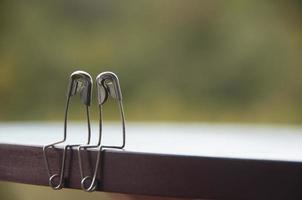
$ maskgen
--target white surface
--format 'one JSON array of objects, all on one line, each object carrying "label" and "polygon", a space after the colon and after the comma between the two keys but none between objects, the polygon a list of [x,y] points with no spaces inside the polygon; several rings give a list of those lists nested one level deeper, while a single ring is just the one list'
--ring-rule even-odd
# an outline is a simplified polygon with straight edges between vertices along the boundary
[{"label": "white surface", "polygon": [[[125,150],[138,152],[157,153],[184,155],[219,157],[244,158],[256,159],[277,160],[302,161],[302,128],[296,127],[272,127],[268,126],[236,125],[233,124],[227,125],[188,123],[186,124],[168,123],[127,123],[126,144]],[[17,144],[39,146],[51,143],[61,139],[63,135],[63,123],[0,123],[0,143]],[[82,143],[85,141],[87,134],[86,124],[82,123],[68,123],[68,143]],[[103,138],[104,144],[120,144],[122,135],[120,124],[112,123],[106,123],[103,132]],[[96,141],[98,132],[98,124],[92,124],[92,142]]]}]

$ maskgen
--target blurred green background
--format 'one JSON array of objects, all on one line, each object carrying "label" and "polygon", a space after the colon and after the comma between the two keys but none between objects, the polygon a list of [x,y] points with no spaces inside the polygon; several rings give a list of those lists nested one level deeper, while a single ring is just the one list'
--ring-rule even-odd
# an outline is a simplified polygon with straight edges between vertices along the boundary
[{"label": "blurred green background", "polygon": [[[136,0],[122,1],[110,0],[72,1],[52,0],[40,1],[34,0],[22,1],[0,0],[0,121],[45,120],[59,121],[63,119],[63,112],[69,75],[75,70],[83,70],[89,72],[95,78],[99,72],[109,70],[114,72],[119,76],[123,92],[125,112],[128,121],[187,121],[228,122],[281,123],[302,124],[302,119],[302,38],[302,2],[297,0],[272,1],[268,0],[227,1],[199,0],[184,1],[178,0]],[[55,194],[48,187],[39,193],[37,187],[2,183],[0,187],[0,199],[32,199],[34,194],[37,199],[50,197]],[[81,121],[84,117],[82,109],[72,109],[71,119]],[[76,193],[65,193],[55,199],[75,198]],[[113,120],[118,119],[115,113],[108,110],[106,119]],[[96,97],[92,109],[93,119],[97,120]],[[80,105],[77,100],[74,107]]]},{"label": "blurred green background", "polygon": [[[140,1],[136,0],[124,1],[102,1],[98,0],[86,1],[62,1],[58,0],[40,1],[19,1],[1,0],[0,8],[0,120],[62,120],[68,77],[75,70],[81,69],[90,73],[95,78],[98,73],[107,70],[113,71],[119,76],[123,92],[126,115],[129,121],[147,120],[158,121],[222,121],[276,123],[302,123],[302,82],[300,78],[302,71],[302,3],[296,0],[278,1],[188,1],[172,0]],[[74,114],[70,116],[75,120],[84,118],[82,109],[73,110]],[[115,119],[116,115],[109,113],[107,119]],[[93,119],[97,120],[94,103]]]}]

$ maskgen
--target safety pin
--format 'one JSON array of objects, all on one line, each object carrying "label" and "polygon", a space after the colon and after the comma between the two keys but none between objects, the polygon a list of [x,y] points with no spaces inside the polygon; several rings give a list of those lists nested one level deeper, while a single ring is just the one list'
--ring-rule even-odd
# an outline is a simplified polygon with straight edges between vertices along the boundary
[{"label": "safety pin", "polygon": [[[92,88],[92,80],[91,76],[87,73],[83,71],[74,71],[70,76],[69,84],[65,109],[64,128],[64,132],[63,139],[57,142],[44,146],[43,149],[44,158],[49,177],[49,186],[56,190],[62,189],[64,183],[63,178],[64,180],[64,174],[66,158],[66,150],[75,146],[79,146],[81,144],[66,145],[64,146],[62,162],[60,173],[51,174],[49,163],[47,155],[47,149],[51,147],[52,149],[56,145],[65,142],[67,138],[67,123],[69,106],[70,102],[70,98],[79,92],[82,103],[85,104],[86,110],[88,129],[88,136],[86,145],[90,143],[91,131],[90,121],[89,116],[89,107],[91,102]],[[53,180],[58,177],[60,182],[56,185]]]},{"label": "safety pin", "polygon": [[[103,72],[97,76],[96,81],[98,93],[99,118],[99,137],[97,145],[82,145],[78,147],[78,152],[80,171],[82,180],[81,181],[81,187],[84,191],[91,192],[95,190],[97,186],[97,182],[96,180],[99,167],[100,163],[100,159],[101,153],[103,148],[111,148],[120,149],[124,148],[126,139],[125,130],[125,119],[123,106],[122,101],[122,95],[120,86],[118,78],[114,73],[110,72]],[[101,146],[102,132],[102,122],[103,124],[102,115],[102,108],[109,96],[116,100],[118,104],[122,125],[122,130],[123,134],[122,145],[118,146]],[[82,163],[82,159],[81,150],[83,149],[87,149],[89,148],[98,148],[96,163],[94,168],[93,177],[84,175],[84,171]],[[90,183],[89,187],[86,187],[86,181],[90,179]]]}]

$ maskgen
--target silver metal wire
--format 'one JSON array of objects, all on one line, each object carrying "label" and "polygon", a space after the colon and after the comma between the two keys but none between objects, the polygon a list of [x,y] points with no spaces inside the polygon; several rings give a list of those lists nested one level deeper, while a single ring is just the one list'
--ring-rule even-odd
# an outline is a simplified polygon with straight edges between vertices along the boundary
[{"label": "silver metal wire", "polygon": [[[120,86],[118,78],[114,73],[110,72],[103,72],[97,76],[96,81],[98,92],[99,116],[99,138],[97,144],[93,145],[82,145],[78,147],[78,153],[80,170],[81,178],[81,188],[85,191],[90,192],[94,191],[97,187],[97,178],[100,165],[101,153],[104,148],[111,148],[120,149],[124,148],[126,140],[125,125],[125,118],[123,106],[122,101],[122,95]],[[123,132],[122,140],[122,144],[119,146],[107,146],[101,145],[102,135],[102,128],[103,124],[102,109],[104,104],[109,96],[116,100],[118,105],[122,124],[122,134]],[[95,165],[92,176],[85,176],[83,167],[83,163],[81,151],[89,149],[90,148],[97,148],[97,156]],[[87,185],[88,182],[88,187]]]},{"label": "silver metal wire", "polygon": [[[43,154],[46,167],[49,178],[49,186],[56,190],[62,189],[64,185],[64,176],[66,161],[67,151],[68,149],[76,146],[80,146],[80,144],[65,145],[63,149],[63,156],[62,158],[60,172],[52,174],[50,169],[49,162],[47,154],[47,149],[51,148],[55,148],[55,145],[60,144],[65,142],[67,138],[67,129],[68,113],[71,95],[73,97],[76,93],[80,93],[81,100],[85,104],[88,130],[87,140],[86,144],[90,144],[91,132],[91,128],[89,114],[89,108],[91,101],[92,83],[92,79],[90,75],[86,72],[82,71],[74,71],[70,77],[66,103],[65,108],[64,126],[64,130],[63,139],[59,141],[43,146]],[[55,180],[57,178],[59,178],[59,181],[56,185]]]}]

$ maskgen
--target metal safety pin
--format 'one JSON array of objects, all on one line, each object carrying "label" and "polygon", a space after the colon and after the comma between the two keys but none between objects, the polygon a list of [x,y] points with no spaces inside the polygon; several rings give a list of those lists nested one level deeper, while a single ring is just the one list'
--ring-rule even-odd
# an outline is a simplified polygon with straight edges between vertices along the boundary
[{"label": "metal safety pin", "polygon": [[[63,139],[57,142],[44,146],[43,149],[44,158],[47,170],[49,177],[49,184],[53,189],[57,190],[62,188],[64,183],[64,174],[66,158],[66,153],[67,149],[75,146],[79,146],[81,144],[66,145],[64,146],[63,153],[62,163],[61,168],[59,173],[51,174],[51,172],[47,155],[47,148],[54,148],[55,145],[65,142],[67,138],[67,123],[69,106],[70,102],[70,98],[78,93],[80,94],[81,102],[86,105],[86,110],[88,129],[87,145],[90,143],[91,131],[89,115],[89,107],[91,102],[92,86],[92,80],[91,76],[87,73],[83,71],[74,71],[70,76],[69,84],[65,109],[64,128],[64,132]],[[55,185],[54,180],[55,178],[59,178],[59,183]]]},{"label": "metal safety pin", "polygon": [[[91,192],[95,190],[97,186],[97,176],[100,163],[100,159],[101,153],[103,148],[111,148],[120,149],[124,148],[125,144],[126,137],[125,132],[125,119],[122,101],[122,95],[120,86],[118,78],[114,73],[110,72],[103,72],[97,76],[96,81],[98,93],[99,118],[99,137],[97,145],[82,145],[78,147],[78,151],[80,171],[82,180],[81,181],[81,187],[84,191]],[[122,144],[119,146],[101,146],[102,132],[102,108],[109,96],[116,100],[118,104],[122,125],[122,129],[123,135]],[[93,176],[85,176],[82,161],[81,149],[87,149],[89,148],[98,148],[96,163],[94,169]],[[90,185],[86,187],[86,182],[90,179]]]}]

